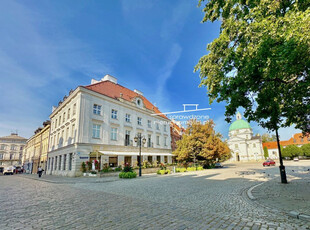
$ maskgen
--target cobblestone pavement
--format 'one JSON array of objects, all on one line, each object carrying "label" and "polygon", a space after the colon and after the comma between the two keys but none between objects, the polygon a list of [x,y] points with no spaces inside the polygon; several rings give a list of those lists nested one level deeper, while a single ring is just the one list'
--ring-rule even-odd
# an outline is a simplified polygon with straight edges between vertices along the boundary
[{"label": "cobblestone pavement", "polygon": [[273,207],[286,212],[294,211],[303,214],[310,216],[310,161],[308,164],[302,163],[305,165],[302,167],[297,167],[301,162],[291,162],[290,166],[287,170],[289,175],[288,176],[288,184],[282,184],[277,180],[271,180],[266,182],[259,186],[255,187],[252,191],[253,196],[255,197],[257,202],[268,207]]},{"label": "cobblestone pavement", "polygon": [[262,169],[261,164],[248,164],[246,165],[230,165],[229,168],[209,170],[184,174],[161,176],[128,180],[120,180],[108,183],[92,183],[56,184],[15,176],[0,176],[0,229],[102,229],[307,229],[310,223],[289,217],[281,213],[257,205],[248,199],[245,192],[250,187],[275,176],[276,168]]}]

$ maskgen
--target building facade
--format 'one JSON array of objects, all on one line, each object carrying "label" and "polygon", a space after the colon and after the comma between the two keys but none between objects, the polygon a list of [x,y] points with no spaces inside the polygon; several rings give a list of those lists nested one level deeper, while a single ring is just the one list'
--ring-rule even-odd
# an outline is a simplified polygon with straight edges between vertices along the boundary
[{"label": "building facade", "polygon": [[169,118],[161,114],[157,107],[156,107],[146,99],[140,91],[136,90],[133,91],[118,84],[117,79],[109,75],[107,75],[99,81],[92,80],[92,84],[87,86],[81,86],[70,92],[68,97],[64,97],[63,101],[59,103],[50,116],[51,122],[51,127],[48,160],[48,173],[53,175],[76,176],[81,175],[81,164],[86,161],[95,159],[99,161],[101,167],[107,166],[114,167],[126,163],[136,166],[139,159],[139,149],[138,145],[134,140],[135,136],[140,135],[147,141],[142,146],[142,161],[172,163],[170,128]]},{"label": "building facade", "polygon": [[262,144],[262,140],[260,135],[253,136],[253,132],[251,126],[247,121],[243,120],[241,115],[238,111],[235,121],[231,124],[229,130],[229,137],[228,144],[231,151],[232,155],[231,161],[255,161],[264,159]]},{"label": "building facade", "polygon": [[[289,140],[284,141],[280,141],[280,145],[284,148],[290,145],[296,145],[299,147],[300,147],[305,144],[309,144],[310,142],[310,137],[306,137],[301,134],[303,133],[296,133],[298,134],[294,134]],[[278,149],[277,142],[266,142],[262,144],[264,148],[266,147],[268,151],[268,158],[273,159],[277,159],[279,158],[279,154]]]},{"label": "building facade", "polygon": [[24,170],[28,173],[37,173],[37,170],[40,165],[44,170],[46,170],[47,162],[47,157],[49,140],[50,126],[50,121],[46,121],[44,122],[43,123],[43,127],[40,127],[35,131],[33,136],[29,138],[23,152],[23,162]]},{"label": "building facade", "polygon": [[9,136],[0,137],[0,166],[9,166],[13,165],[14,166],[21,166],[22,162],[22,153],[27,139],[19,136],[15,133],[13,133]]}]

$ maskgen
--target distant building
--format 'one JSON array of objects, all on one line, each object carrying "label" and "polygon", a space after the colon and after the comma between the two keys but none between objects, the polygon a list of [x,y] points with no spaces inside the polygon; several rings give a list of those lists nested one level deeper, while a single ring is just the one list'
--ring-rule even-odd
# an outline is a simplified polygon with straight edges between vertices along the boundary
[{"label": "distant building", "polygon": [[33,136],[29,138],[23,152],[23,166],[27,173],[37,173],[37,169],[40,165],[46,171],[47,159],[48,145],[49,141],[50,125],[50,121],[46,121],[44,122],[43,123],[43,127],[40,127],[35,131]]},{"label": "distant building", "polygon": [[[300,147],[305,144],[309,144],[310,142],[310,137],[303,137],[302,133],[296,133],[298,134],[294,134],[289,140],[284,141],[280,141],[280,145],[284,148],[290,145],[296,145],[299,147]],[[278,148],[276,140],[275,142],[267,142],[263,143],[263,147],[267,147],[270,160],[271,159],[278,159],[279,157],[279,155]]]},{"label": "distant building", "polygon": [[9,166],[12,165],[17,166],[21,166],[22,156],[22,152],[25,145],[27,139],[19,136],[18,135],[17,133],[13,133],[9,136],[0,137],[0,167],[1,165],[5,165]]},{"label": "distant building", "polygon": [[241,115],[238,111],[235,121],[231,124],[229,130],[229,138],[228,143],[230,150],[231,148],[232,156],[231,161],[248,161],[259,160],[264,159],[264,155],[262,147],[262,140],[260,135],[253,136],[253,132],[251,126],[247,121],[243,120]]},{"label": "distant building", "polygon": [[134,140],[135,136],[140,135],[146,139],[146,143],[142,147],[142,157],[141,161],[147,161],[151,163],[158,162],[171,163],[172,161],[169,119],[164,115],[137,90],[131,90],[122,86],[117,83],[117,79],[109,75],[107,75],[99,81],[93,80],[89,86],[80,86],[73,91],[59,103],[57,108],[53,108],[53,112],[50,116],[51,122],[51,127],[48,160],[48,173],[54,175],[75,176],[81,174],[81,163],[91,160],[98,160],[101,167],[106,166],[115,167],[126,163],[135,166],[139,160],[139,149],[138,145]]},{"label": "distant building", "polygon": [[179,122],[172,120],[170,126],[171,142],[171,147],[172,151],[175,151],[177,149],[177,145],[176,142],[182,139],[182,136],[185,131],[185,129],[181,126],[180,122]]}]

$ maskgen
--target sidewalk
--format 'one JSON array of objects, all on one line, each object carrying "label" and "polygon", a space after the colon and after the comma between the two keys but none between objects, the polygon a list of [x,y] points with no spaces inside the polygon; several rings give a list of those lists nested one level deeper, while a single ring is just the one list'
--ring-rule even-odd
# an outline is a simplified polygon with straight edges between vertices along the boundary
[{"label": "sidewalk", "polygon": [[42,175],[42,177],[40,179],[37,174],[18,174],[20,175],[16,175],[16,176],[24,178],[30,179],[47,182],[49,183],[62,184],[67,184],[86,183],[103,183],[116,181],[120,180],[119,178],[114,176],[115,177],[69,177],[50,175]]},{"label": "sidewalk", "polygon": [[252,194],[255,198],[255,201],[264,206],[281,211],[288,213],[295,212],[297,219],[299,214],[304,215],[310,216],[310,172],[307,170],[294,170],[287,175],[288,184],[283,184],[279,182],[279,176],[275,179],[270,180],[257,186],[252,189]]},{"label": "sidewalk", "polygon": [[[104,183],[117,181],[126,180],[128,179],[120,179],[120,178],[116,176],[106,177],[82,177],[84,176],[78,177],[67,177],[63,176],[47,175],[43,175],[40,179],[37,174],[17,174],[19,175],[14,175],[16,176],[28,179],[36,180],[50,183],[61,184],[67,184],[88,183]],[[138,179],[149,178],[159,176],[156,174],[146,174],[141,177],[142,178],[137,177],[136,179]]]}]

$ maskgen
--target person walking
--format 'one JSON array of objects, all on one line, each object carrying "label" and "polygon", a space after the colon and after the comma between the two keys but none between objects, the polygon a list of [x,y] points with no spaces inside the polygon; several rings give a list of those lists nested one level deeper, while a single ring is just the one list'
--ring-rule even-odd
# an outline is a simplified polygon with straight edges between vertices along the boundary
[{"label": "person walking", "polygon": [[44,170],[40,167],[42,166],[39,166],[38,169],[38,175],[40,179],[41,177],[41,176]]}]

